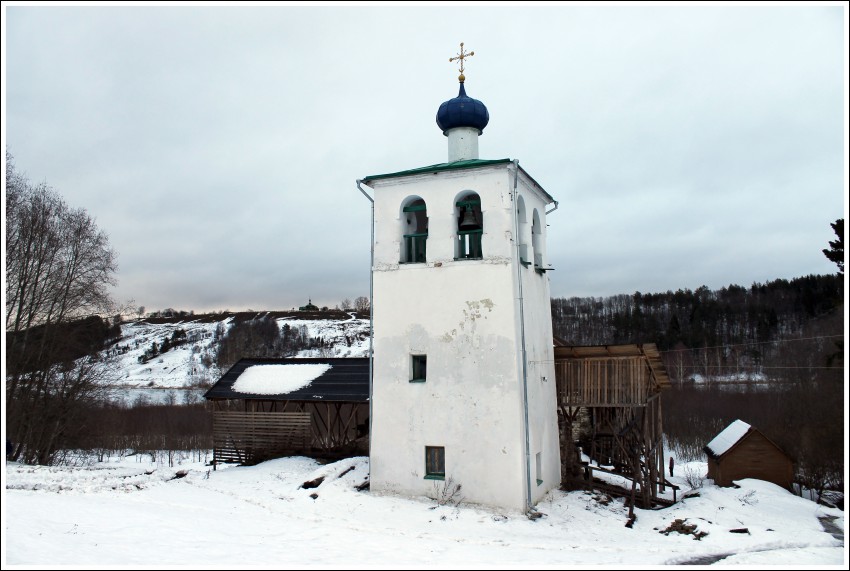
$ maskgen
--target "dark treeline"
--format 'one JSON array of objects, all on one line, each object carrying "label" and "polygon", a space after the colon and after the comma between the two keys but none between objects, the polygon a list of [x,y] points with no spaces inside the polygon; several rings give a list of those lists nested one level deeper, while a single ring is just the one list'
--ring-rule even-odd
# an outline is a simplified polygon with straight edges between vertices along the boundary
[{"label": "dark treeline", "polygon": [[183,405],[166,404],[129,407],[110,402],[89,405],[83,413],[75,417],[73,426],[69,427],[69,436],[64,444],[67,449],[96,451],[102,457],[140,453],[155,453],[160,450],[172,454],[167,457],[171,460],[175,451],[207,451],[212,449],[212,410],[206,403]]},{"label": "dark treeline", "polygon": [[830,375],[821,373],[819,381],[784,384],[771,390],[744,385],[734,389],[718,384],[706,386],[676,383],[663,394],[664,428],[671,449],[682,459],[705,460],[703,448],[712,438],[736,419],[740,419],[757,428],[771,439],[792,458],[795,468],[795,482],[820,494],[825,489],[842,490],[844,485],[843,440],[843,385],[840,373]]},{"label": "dark treeline", "polygon": [[295,356],[300,350],[325,346],[323,340],[309,337],[307,329],[304,325],[293,327],[285,323],[282,327],[278,326],[276,319],[268,315],[237,321],[224,333],[224,327],[221,323],[217,328],[215,336],[219,341],[216,356],[216,363],[221,370],[225,371],[242,358],[281,358]]},{"label": "dark treeline", "polygon": [[112,342],[120,338],[121,330],[118,321],[112,322],[98,316],[90,316],[85,318],[66,322],[40,324],[23,331],[6,332],[7,362],[7,374],[13,375],[32,372],[56,363],[71,362],[81,358],[95,354],[105,348]]},{"label": "dark treeline", "polygon": [[[777,341],[801,336],[804,329],[815,336],[841,334],[842,328],[831,319],[843,297],[843,275],[811,275],[790,280],[780,279],[746,288],[735,284],[713,292],[704,286],[692,291],[688,289],[655,293],[594,297],[552,298],[553,334],[570,345],[590,345],[636,343],[655,343],[662,352],[694,349],[687,357],[689,370],[694,368],[693,360],[720,359],[722,366],[730,368],[758,367],[779,354],[780,346]],[[699,353],[700,348],[727,348],[710,355]]]}]

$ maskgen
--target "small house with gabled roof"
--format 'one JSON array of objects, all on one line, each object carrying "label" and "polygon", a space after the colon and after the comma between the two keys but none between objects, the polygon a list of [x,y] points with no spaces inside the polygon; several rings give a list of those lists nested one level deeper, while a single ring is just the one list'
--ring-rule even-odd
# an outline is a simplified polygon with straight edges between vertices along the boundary
[{"label": "small house with gabled roof", "polygon": [[753,478],[769,481],[790,490],[793,478],[793,463],[790,457],[777,445],[760,431],[741,420],[735,420],[706,445],[704,449],[708,458],[708,476],[719,486],[732,486],[734,480]]}]

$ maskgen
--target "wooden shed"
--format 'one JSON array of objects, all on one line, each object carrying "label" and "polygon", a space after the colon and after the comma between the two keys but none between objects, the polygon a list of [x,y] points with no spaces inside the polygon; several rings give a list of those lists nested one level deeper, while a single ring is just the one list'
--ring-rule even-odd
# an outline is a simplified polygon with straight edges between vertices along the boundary
[{"label": "wooden shed", "polygon": [[[659,494],[669,484],[664,477],[663,431],[661,411],[661,391],[671,385],[655,344],[640,344],[589,346],[564,346],[557,341],[554,350],[561,443],[562,481],[567,485],[584,485],[583,481],[588,479],[588,471],[613,472],[633,480],[632,497],[639,493],[638,500],[646,507],[667,503]],[[578,455],[579,450],[597,465],[583,463]]]},{"label": "wooden shed", "polygon": [[719,486],[732,486],[734,480],[752,478],[770,481],[790,491],[793,479],[793,463],[790,457],[777,445],[757,429],[740,420],[736,420],[715,437],[704,449],[708,458],[708,476]]},{"label": "wooden shed", "polygon": [[226,372],[218,382],[205,393],[204,397],[215,404],[213,415],[213,463],[253,463],[269,458],[295,454],[307,454],[315,456],[331,456],[335,453],[368,453],[369,387],[369,358],[294,358],[290,359],[241,359]]}]

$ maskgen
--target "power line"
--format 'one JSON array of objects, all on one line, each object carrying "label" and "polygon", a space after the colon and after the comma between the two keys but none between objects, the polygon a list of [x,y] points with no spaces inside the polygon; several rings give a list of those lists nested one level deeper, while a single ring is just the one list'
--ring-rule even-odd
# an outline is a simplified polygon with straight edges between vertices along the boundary
[{"label": "power line", "polygon": [[[703,347],[699,347],[659,351],[659,354],[674,353],[710,349],[724,349],[728,348],[781,343],[839,338],[843,338],[844,334],[836,334],[834,335],[828,335],[799,338],[792,338],[780,339],[772,341],[753,342]],[[805,366],[760,366],[759,369],[785,370],[786,369],[812,369],[843,370],[843,367]],[[681,367],[690,369],[709,368],[737,368],[737,365],[681,365]],[[531,361],[530,362],[539,364],[556,362],[556,360],[551,360],[547,360]],[[606,343],[597,346],[606,346],[615,344]],[[673,367],[679,367],[674,364]]]},{"label": "power line", "polygon": [[756,345],[760,345],[781,343],[797,341],[818,340],[820,339],[843,338],[844,334],[838,334],[834,335],[828,335],[811,337],[778,339],[772,341],[752,342],[704,347],[698,347],[679,349],[672,349],[663,351],[659,351],[659,353],[669,353],[707,349],[729,348]]},{"label": "power line", "polygon": [[[679,365],[673,364],[666,369],[706,370],[704,369],[732,369],[743,374],[757,374],[761,370],[808,370],[817,369],[843,371],[845,367],[823,366],[754,366],[748,367],[752,370],[741,371],[748,368],[735,365]],[[540,360],[536,361],[530,361],[530,363],[540,364],[557,363],[557,360]]]},{"label": "power line", "polygon": [[[804,370],[817,369],[836,370],[843,371],[844,367],[818,366],[755,366],[754,369],[759,370],[766,369],[777,370],[806,369]],[[729,369],[736,368],[736,370],[741,370],[734,365],[682,365],[681,368],[686,369]],[[741,374],[757,374],[757,372],[751,371],[743,372]],[[677,369],[681,367],[674,365],[671,368]]]}]

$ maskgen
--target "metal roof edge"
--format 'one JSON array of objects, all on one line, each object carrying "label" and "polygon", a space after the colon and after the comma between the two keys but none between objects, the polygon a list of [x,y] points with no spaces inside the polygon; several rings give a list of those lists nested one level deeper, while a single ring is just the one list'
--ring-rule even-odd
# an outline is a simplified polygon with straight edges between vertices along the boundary
[{"label": "metal roof edge", "polygon": [[376,180],[395,178],[446,171],[483,167],[500,164],[513,162],[510,158],[503,159],[485,160],[479,159],[474,159],[445,163],[441,163],[390,173],[371,175],[363,178],[362,181],[365,183]]},{"label": "metal roof edge", "polygon": [[528,178],[541,193],[549,200],[548,204],[557,203],[557,200],[536,181],[522,166],[518,164],[519,169],[523,174],[524,176]]}]

